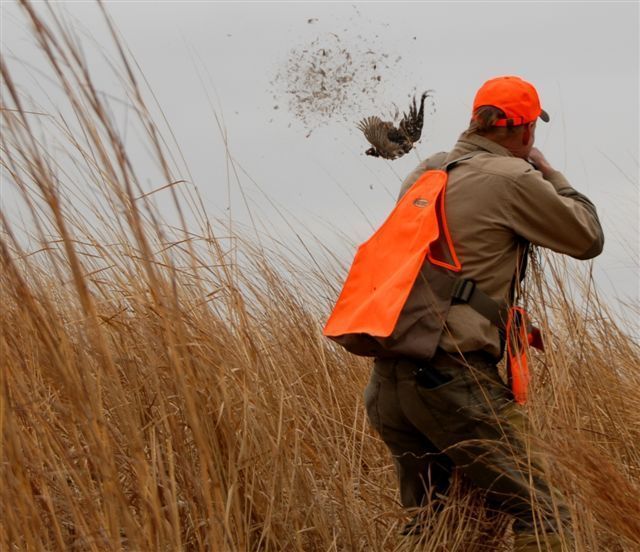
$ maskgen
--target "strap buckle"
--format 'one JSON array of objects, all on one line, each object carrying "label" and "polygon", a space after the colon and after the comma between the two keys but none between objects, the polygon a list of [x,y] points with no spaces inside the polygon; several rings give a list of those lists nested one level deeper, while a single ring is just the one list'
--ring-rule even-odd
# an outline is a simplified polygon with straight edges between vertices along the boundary
[{"label": "strap buckle", "polygon": [[455,282],[453,287],[452,294],[452,298],[460,302],[464,303],[468,303],[472,296],[475,290],[476,284],[473,280],[465,279],[460,279]]}]

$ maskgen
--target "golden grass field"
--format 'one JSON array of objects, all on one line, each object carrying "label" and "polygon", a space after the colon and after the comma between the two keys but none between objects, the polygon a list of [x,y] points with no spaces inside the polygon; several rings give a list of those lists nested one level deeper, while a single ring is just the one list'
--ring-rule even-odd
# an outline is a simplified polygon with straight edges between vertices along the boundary
[{"label": "golden grass field", "polygon": [[[421,541],[401,538],[397,532],[407,518],[399,504],[391,457],[367,423],[361,395],[369,375],[370,360],[351,356],[322,337],[321,329],[346,268],[335,261],[328,270],[238,234],[219,236],[196,200],[186,202],[171,184],[182,179],[143,98],[136,67],[123,48],[117,64],[140,127],[180,218],[199,220],[199,227],[168,228],[153,203],[154,194],[142,194],[133,159],[123,143],[103,98],[95,89],[73,33],[48,8],[22,1],[23,13],[32,24],[33,36],[76,118],[74,124],[51,112],[44,123],[2,59],[2,185],[12,187],[30,218],[31,240],[24,240],[10,212],[1,211],[2,369],[0,414],[2,426],[0,549],[5,550],[243,551],[248,550],[348,551],[397,550],[458,551],[509,550],[508,519],[485,510],[480,496],[459,476],[447,506]],[[528,277],[529,305],[547,337],[547,354],[532,359],[535,382],[529,409],[532,442],[548,477],[563,493],[570,508],[576,551],[640,551],[640,350],[599,296],[587,266],[584,274],[540,253]],[[638,307],[631,305],[628,317],[638,316]]]}]

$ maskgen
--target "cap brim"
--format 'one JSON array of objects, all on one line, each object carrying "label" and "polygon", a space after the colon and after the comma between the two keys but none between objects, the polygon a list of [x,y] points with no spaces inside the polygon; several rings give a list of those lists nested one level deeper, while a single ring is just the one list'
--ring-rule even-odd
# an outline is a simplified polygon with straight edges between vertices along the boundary
[{"label": "cap brim", "polygon": [[545,110],[541,110],[541,112],[539,116],[540,119],[545,122],[549,122],[550,120],[550,118],[548,114]]}]

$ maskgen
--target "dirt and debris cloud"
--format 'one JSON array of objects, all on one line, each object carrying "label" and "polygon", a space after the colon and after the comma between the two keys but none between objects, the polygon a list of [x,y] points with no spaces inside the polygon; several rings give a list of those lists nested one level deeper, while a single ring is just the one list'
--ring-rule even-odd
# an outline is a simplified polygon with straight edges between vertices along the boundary
[{"label": "dirt and debris cloud", "polygon": [[[285,106],[293,117],[302,124],[309,134],[318,127],[334,122],[353,124],[361,117],[374,113],[382,116],[385,109],[391,119],[399,112],[396,106],[390,110],[389,89],[398,75],[402,56],[397,53],[380,51],[375,44],[377,36],[350,35],[348,41],[334,32],[317,35],[312,41],[292,48],[283,64],[279,67],[271,83],[275,110]],[[408,92],[407,96],[413,95],[417,90],[413,89]]]}]

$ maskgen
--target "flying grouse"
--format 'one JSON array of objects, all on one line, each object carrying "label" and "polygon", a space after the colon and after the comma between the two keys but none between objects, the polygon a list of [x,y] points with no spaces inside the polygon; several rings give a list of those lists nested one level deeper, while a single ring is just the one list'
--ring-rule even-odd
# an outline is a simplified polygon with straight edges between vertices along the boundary
[{"label": "flying grouse", "polygon": [[424,115],[424,102],[430,91],[422,93],[419,111],[414,97],[407,113],[404,113],[397,129],[392,122],[383,121],[377,116],[368,117],[359,122],[358,127],[364,134],[369,143],[373,146],[364,152],[368,155],[392,160],[402,156],[412,150],[413,144],[419,140],[422,132]]}]

